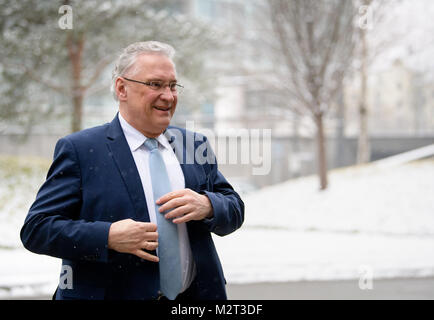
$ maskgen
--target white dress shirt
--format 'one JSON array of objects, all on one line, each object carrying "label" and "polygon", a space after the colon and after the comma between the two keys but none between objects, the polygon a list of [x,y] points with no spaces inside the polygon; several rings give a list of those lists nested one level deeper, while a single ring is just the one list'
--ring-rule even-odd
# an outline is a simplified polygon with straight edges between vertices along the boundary
[{"label": "white dress shirt", "polygon": [[[155,201],[158,199],[154,199],[149,166],[149,152],[143,145],[147,138],[140,132],[129,124],[122,116],[119,111],[119,120],[126,139],[131,151],[140,176],[147,204],[148,211],[151,222],[157,224],[155,208]],[[185,182],[183,173],[180,164],[167,139],[163,134],[156,138],[159,142],[158,147],[164,161],[168,175],[171,184],[172,190],[185,189]],[[182,223],[178,225],[178,232],[180,247],[180,256],[182,275],[183,287],[181,292],[185,291],[190,285],[194,278],[196,272],[187,231],[186,224]]]}]

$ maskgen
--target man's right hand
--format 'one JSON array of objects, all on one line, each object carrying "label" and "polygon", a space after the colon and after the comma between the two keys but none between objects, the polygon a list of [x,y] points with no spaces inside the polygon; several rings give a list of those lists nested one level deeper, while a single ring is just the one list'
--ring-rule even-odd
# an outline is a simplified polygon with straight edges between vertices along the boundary
[{"label": "man's right hand", "polygon": [[158,262],[159,258],[156,256],[144,251],[145,250],[155,250],[158,246],[158,240],[157,225],[153,223],[138,222],[131,219],[125,219],[112,223],[109,230],[108,243],[108,248],[120,252],[133,254],[143,259],[154,262]]}]

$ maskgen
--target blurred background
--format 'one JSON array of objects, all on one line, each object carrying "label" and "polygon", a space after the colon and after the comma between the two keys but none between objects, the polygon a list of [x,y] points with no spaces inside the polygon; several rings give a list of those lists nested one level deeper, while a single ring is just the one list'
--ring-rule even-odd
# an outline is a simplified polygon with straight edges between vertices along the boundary
[{"label": "blurred background", "polygon": [[[215,237],[229,286],[228,297],[240,299],[357,298],[434,298],[434,104],[434,19],[434,3],[429,0],[242,0],[26,1],[0,1],[0,298],[47,298],[54,290],[59,277],[60,260],[25,252],[19,238],[19,230],[50,165],[56,141],[69,133],[111,121],[117,113],[117,105],[110,92],[111,72],[121,49],[135,41],[156,40],[169,43],[178,51],[175,58],[179,81],[185,87],[171,124],[183,127],[193,122],[196,131],[211,132],[221,144],[214,143],[220,170],[242,196],[246,206],[246,221],[242,229],[224,238]],[[254,139],[253,131],[259,132],[259,154],[248,147],[248,161],[241,161],[242,138]],[[255,175],[259,164],[270,169]]]}]

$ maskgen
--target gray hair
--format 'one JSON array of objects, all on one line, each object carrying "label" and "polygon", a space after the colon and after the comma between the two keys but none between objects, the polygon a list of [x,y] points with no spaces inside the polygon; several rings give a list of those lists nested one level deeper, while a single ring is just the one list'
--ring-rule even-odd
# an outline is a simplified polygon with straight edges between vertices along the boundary
[{"label": "gray hair", "polygon": [[161,42],[155,41],[148,41],[144,42],[138,42],[131,44],[124,49],[120,55],[117,60],[113,71],[112,72],[112,78],[111,91],[115,100],[119,100],[116,94],[115,83],[117,78],[126,74],[135,62],[137,57],[142,54],[158,54],[163,55],[167,57],[172,60],[172,59],[175,54],[175,49],[171,46],[167,44]]}]

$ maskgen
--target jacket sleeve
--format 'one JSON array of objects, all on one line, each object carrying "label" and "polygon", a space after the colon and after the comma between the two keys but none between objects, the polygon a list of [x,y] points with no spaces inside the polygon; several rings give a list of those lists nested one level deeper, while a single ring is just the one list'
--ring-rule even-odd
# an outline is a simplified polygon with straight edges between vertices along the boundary
[{"label": "jacket sleeve", "polygon": [[208,190],[203,191],[202,193],[207,195],[213,208],[213,218],[203,220],[209,231],[214,233],[220,236],[224,236],[229,234],[240,228],[244,220],[244,204],[239,195],[238,194],[224,177],[218,169],[217,161],[214,153],[208,141],[207,142],[207,158],[208,160],[206,166],[209,168],[204,171],[208,171],[207,180]]},{"label": "jacket sleeve", "polygon": [[30,209],[20,233],[21,240],[25,248],[35,253],[48,255],[64,259],[77,260],[97,261],[106,262],[108,254],[108,234],[111,223],[99,221],[86,221],[79,218],[82,200],[81,187],[81,176],[78,158],[73,143],[66,138],[62,138],[56,143],[53,162],[48,172],[46,180],[40,189],[35,200]]}]

